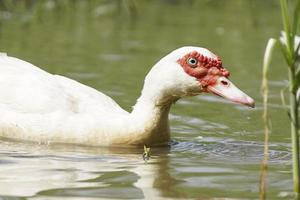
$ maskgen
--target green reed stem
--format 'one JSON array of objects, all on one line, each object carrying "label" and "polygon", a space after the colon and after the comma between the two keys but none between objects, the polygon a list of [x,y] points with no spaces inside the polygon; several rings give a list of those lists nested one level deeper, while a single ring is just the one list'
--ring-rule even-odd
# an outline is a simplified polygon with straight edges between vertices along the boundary
[{"label": "green reed stem", "polygon": [[292,28],[291,26],[288,8],[287,0],[280,0],[281,9],[282,13],[283,24],[286,37],[286,43],[282,43],[282,52],[286,59],[288,65],[289,85],[289,93],[290,91],[289,100],[290,103],[289,108],[289,112],[291,124],[291,139],[292,147],[293,173],[294,191],[298,196],[300,192],[300,188],[299,181],[300,183],[299,164],[299,125],[298,112],[297,91],[299,88],[300,83],[299,82],[300,80],[297,80],[297,65],[296,67],[297,52],[294,48],[295,37],[297,29],[299,19],[300,11],[299,12],[300,4],[300,0],[295,0],[295,6],[292,20],[293,20]]},{"label": "green reed stem", "polygon": [[[293,56],[293,43],[291,31],[291,25],[289,17],[289,13],[288,9],[287,0],[280,0],[281,10],[283,23],[285,34],[286,32],[286,52],[284,52],[288,55],[286,55],[287,61],[289,65],[291,64],[290,61],[292,60]],[[291,50],[292,48],[292,52]]]},{"label": "green reed stem", "polygon": [[260,200],[265,200],[266,198],[266,182],[268,166],[269,152],[268,154],[269,148],[269,135],[270,131],[268,113],[268,73],[270,64],[272,57],[272,53],[274,49],[276,43],[276,39],[270,38],[267,44],[267,46],[265,52],[263,64],[263,73],[262,84],[261,89],[263,97],[263,108],[264,108],[262,117],[264,125],[264,132],[265,136],[264,145],[264,157],[261,163],[260,186]]},{"label": "green reed stem", "polygon": [[299,194],[300,192],[299,182],[300,178],[299,169],[299,133],[298,135],[299,130],[298,109],[296,91],[292,91],[294,90],[294,86],[296,79],[295,72],[295,68],[290,66],[289,71],[289,78],[290,98],[290,111],[291,131],[291,136],[292,150],[293,168],[293,172],[294,192],[295,192]]}]

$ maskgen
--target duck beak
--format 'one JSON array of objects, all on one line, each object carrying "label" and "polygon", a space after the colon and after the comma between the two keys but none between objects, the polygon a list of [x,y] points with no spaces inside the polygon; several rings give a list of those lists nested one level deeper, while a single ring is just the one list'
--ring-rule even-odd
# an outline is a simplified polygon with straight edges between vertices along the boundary
[{"label": "duck beak", "polygon": [[208,92],[212,93],[219,96],[223,97],[233,102],[239,103],[253,108],[255,107],[255,102],[254,100],[239,89],[230,81],[227,78],[223,77],[219,77],[214,85],[210,86],[207,87]]}]

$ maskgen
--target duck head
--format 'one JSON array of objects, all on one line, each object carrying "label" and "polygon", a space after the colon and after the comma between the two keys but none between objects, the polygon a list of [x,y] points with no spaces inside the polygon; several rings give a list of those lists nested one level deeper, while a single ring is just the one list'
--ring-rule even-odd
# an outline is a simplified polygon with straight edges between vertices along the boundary
[{"label": "duck head", "polygon": [[[193,96],[202,93],[210,93],[222,97],[231,101],[251,107],[254,107],[255,103],[254,100],[239,89],[228,79],[230,74],[228,70],[223,67],[221,58],[204,48],[196,47],[183,47],[173,51],[157,63],[146,78],[145,83],[150,82],[151,79],[152,90],[156,90],[163,87],[164,96],[173,96],[179,98],[185,96]],[[160,80],[158,81],[153,81],[153,79]],[[150,84],[144,84],[149,86]]]}]

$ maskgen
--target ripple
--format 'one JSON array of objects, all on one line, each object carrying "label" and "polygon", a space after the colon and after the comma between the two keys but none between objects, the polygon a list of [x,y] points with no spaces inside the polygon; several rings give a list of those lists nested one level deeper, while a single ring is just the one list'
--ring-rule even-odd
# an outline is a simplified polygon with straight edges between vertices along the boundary
[{"label": "ripple", "polygon": [[[213,137],[203,137],[200,141],[196,142],[185,141],[181,142],[175,142],[171,143],[172,151],[177,152],[181,152],[197,154],[205,154],[209,158],[218,158],[218,160],[224,160],[235,161],[239,162],[240,161],[249,163],[258,162],[263,158],[263,144],[252,141],[247,141],[228,139],[219,138]],[[270,148],[269,152],[270,162],[288,162],[291,158],[291,154],[289,150],[284,146],[275,144],[268,147]]]},{"label": "ripple", "polygon": [[78,188],[65,188],[48,190],[42,191],[36,194],[38,195],[49,196],[47,195],[54,196],[63,197],[67,196],[83,197],[112,198],[133,199],[143,199],[144,197],[142,190],[138,188],[130,187],[117,187],[107,186],[109,187],[95,188],[91,187],[76,189]]},{"label": "ripple", "polygon": [[[228,129],[229,127],[223,124],[214,122],[207,121],[199,118],[190,117],[186,116],[182,116],[171,114],[170,115],[170,120],[178,122],[184,123],[185,127],[187,125],[194,128],[198,128],[201,130],[207,130],[224,129]],[[184,125],[183,128],[184,130]],[[180,128],[179,130],[181,130]]]},{"label": "ripple", "polygon": [[120,61],[124,60],[128,58],[128,56],[126,56],[119,54],[115,54],[111,53],[110,55],[110,53],[104,54],[104,53],[100,55],[101,58],[107,61]]},{"label": "ripple", "polygon": [[87,79],[89,80],[99,78],[99,75],[98,75],[94,73],[89,73],[79,72],[81,73],[75,72],[70,72],[66,74],[67,76],[77,79]]},{"label": "ripple", "polygon": [[0,165],[11,164],[17,163],[16,162],[6,159],[1,159],[0,161]]},{"label": "ripple", "polygon": [[288,81],[286,80],[274,81],[270,80],[269,83],[270,86],[280,87],[281,88],[289,86],[288,85]]}]

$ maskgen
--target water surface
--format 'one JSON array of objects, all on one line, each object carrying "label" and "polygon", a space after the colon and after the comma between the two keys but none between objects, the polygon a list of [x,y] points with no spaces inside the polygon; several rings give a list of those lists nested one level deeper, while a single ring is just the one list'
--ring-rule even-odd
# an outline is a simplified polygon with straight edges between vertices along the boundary
[{"label": "water surface", "polygon": [[[263,154],[263,128],[261,120],[262,106],[260,93],[262,56],[268,38],[278,36],[281,27],[279,3],[275,1],[248,0],[240,1],[231,0],[183,1],[166,0],[162,1],[22,1],[0,1],[0,51],[4,51],[11,55],[28,61],[52,73],[67,76],[102,91],[112,97],[126,110],[130,110],[140,93],[145,75],[157,60],[172,50],[184,45],[204,46],[221,56],[225,67],[231,72],[231,80],[257,101],[257,108],[251,109],[230,103],[213,95],[204,95],[180,100],[173,106],[170,116],[172,135],[171,147],[161,148],[152,148],[152,157],[146,165],[141,157],[142,149],[91,148],[87,147],[32,144],[1,140],[0,145],[0,194],[3,199],[166,199],[184,198],[211,199],[218,198],[241,199],[258,199],[260,161]],[[270,89],[270,109],[272,124],[268,186],[268,199],[290,199],[289,194],[292,190],[289,124],[285,109],[280,103],[279,92],[286,84],[286,70],[282,58],[277,54],[272,65]]]}]

